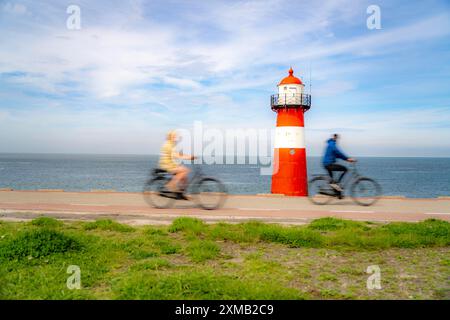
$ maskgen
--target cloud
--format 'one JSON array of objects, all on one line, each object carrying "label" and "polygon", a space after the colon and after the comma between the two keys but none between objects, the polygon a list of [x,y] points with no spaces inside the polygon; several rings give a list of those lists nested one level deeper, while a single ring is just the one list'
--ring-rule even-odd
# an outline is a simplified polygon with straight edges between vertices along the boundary
[{"label": "cloud", "polygon": [[450,16],[447,12],[434,16],[425,18],[408,25],[386,31],[384,30],[373,34],[367,34],[363,36],[336,43],[332,45],[323,45],[313,46],[297,55],[296,58],[331,56],[340,54],[363,55],[361,56],[372,55],[379,55],[381,49],[384,54],[402,50],[401,44],[414,44],[418,41],[428,41],[432,39],[446,36],[450,34]]},{"label": "cloud", "polygon": [[[415,112],[405,114],[401,109],[407,104],[406,99],[431,101],[429,96],[422,96],[412,82],[396,82],[405,72],[417,73],[417,65],[432,55],[436,63],[448,60],[445,51],[437,47],[447,43],[450,30],[448,11],[435,10],[425,11],[418,16],[408,13],[410,9],[402,7],[402,14],[410,19],[383,22],[383,30],[366,30],[365,22],[367,2],[355,3],[349,0],[314,2],[297,2],[277,0],[259,1],[206,1],[186,4],[182,1],[161,2],[157,1],[80,1],[82,30],[67,30],[65,5],[47,1],[37,2],[23,0],[20,5],[10,2],[3,6],[0,21],[0,94],[6,97],[0,108],[10,109],[24,106],[37,111],[29,118],[56,128],[60,122],[65,127],[88,129],[81,124],[93,123],[88,132],[95,133],[94,126],[98,126],[105,143],[109,143],[106,132],[117,128],[153,126],[162,132],[167,128],[179,125],[187,126],[195,120],[202,120],[220,126],[273,126],[275,116],[270,110],[267,99],[290,64],[308,85],[308,67],[313,69],[313,107],[310,112],[311,128],[318,134],[332,128],[347,128],[354,131],[365,130],[373,143],[382,138],[376,131],[377,126],[397,128],[398,133],[386,128],[385,132],[401,135],[412,130],[408,125],[420,118],[422,127],[440,123],[436,115],[426,121],[428,114]],[[445,91],[447,80],[437,81],[434,73],[422,88],[432,85],[440,103],[424,106],[428,110],[438,110],[439,105],[445,109],[450,103]],[[392,110],[383,121],[374,121],[375,115],[367,111],[369,105]],[[21,122],[26,123],[26,113],[20,113],[8,126],[9,130],[24,132]],[[137,140],[135,136],[119,129],[120,135]],[[388,17],[399,4],[389,6]],[[58,131],[42,128],[49,136]],[[30,16],[25,19],[18,17],[24,11]],[[393,71],[399,65],[403,67],[403,72]],[[45,109],[50,105],[57,105],[56,109]],[[443,67],[434,72],[445,72]]]},{"label": "cloud", "polygon": [[[163,82],[183,88],[206,89],[199,85],[199,80],[216,77],[219,82],[212,87],[221,87],[230,80],[236,86],[243,85],[248,88],[255,85],[254,79],[250,79],[252,71],[275,63],[280,64],[315,59],[328,59],[338,54],[356,55],[379,54],[381,47],[385,53],[386,47],[401,43],[412,43],[433,37],[442,37],[450,32],[448,14],[424,19],[407,26],[380,33],[369,33],[364,36],[342,40],[336,39],[330,44],[329,39],[313,40],[318,33],[328,34],[334,20],[340,21],[345,17],[350,17],[356,13],[347,7],[348,1],[328,2],[320,7],[301,6],[306,12],[304,21],[288,15],[281,9],[286,3],[281,0],[239,2],[232,4],[220,2],[209,10],[208,15],[187,19],[200,29],[192,36],[188,35],[192,30],[185,31],[185,26],[167,22],[163,24],[154,22],[150,19],[138,27],[124,30],[121,23],[113,23],[107,27],[86,24],[81,31],[68,30],[52,25],[38,29],[31,34],[19,34],[15,31],[4,31],[7,40],[0,53],[1,61],[9,61],[0,65],[0,72],[19,71],[37,75],[48,84],[40,88],[51,88],[68,81],[77,85],[80,91],[93,93],[97,98],[106,98],[125,94],[137,86]],[[138,2],[133,2],[123,16],[139,17],[132,21],[141,21],[145,8]],[[216,41],[203,41],[200,31],[210,26],[219,32]],[[82,17],[89,14],[90,6],[82,7]],[[320,73],[320,63],[315,72]],[[347,82],[349,88],[354,86]],[[240,76],[240,82],[235,80]],[[17,48],[12,52],[11,47]]]}]

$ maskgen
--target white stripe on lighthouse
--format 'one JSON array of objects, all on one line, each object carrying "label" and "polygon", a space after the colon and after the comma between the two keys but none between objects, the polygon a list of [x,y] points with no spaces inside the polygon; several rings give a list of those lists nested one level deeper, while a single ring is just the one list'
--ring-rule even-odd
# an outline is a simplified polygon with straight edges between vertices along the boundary
[{"label": "white stripe on lighthouse", "polygon": [[276,127],[275,131],[275,135],[274,148],[305,148],[304,133],[304,127],[294,126],[283,126],[279,127]]}]

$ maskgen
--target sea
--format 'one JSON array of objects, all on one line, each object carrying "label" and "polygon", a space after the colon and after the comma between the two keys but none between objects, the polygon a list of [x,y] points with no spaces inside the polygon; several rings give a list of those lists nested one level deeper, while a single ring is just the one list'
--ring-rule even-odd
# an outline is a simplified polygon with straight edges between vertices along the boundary
[{"label": "sea", "polygon": [[[157,165],[158,155],[103,155],[81,154],[0,154],[0,188],[10,188],[18,190],[57,189],[63,189],[67,191],[88,191],[92,189],[112,189],[125,192],[140,192],[149,176],[151,171]],[[432,198],[440,196],[450,196],[450,158],[376,157],[358,157],[357,169],[360,174],[377,180],[382,187],[384,195],[397,195],[415,198]],[[261,165],[255,164],[249,158],[240,160],[244,164],[226,164],[198,165],[204,174],[218,178],[224,183],[231,194],[247,194],[270,193],[271,175],[261,175]],[[307,157],[309,177],[324,173],[320,157]]]}]

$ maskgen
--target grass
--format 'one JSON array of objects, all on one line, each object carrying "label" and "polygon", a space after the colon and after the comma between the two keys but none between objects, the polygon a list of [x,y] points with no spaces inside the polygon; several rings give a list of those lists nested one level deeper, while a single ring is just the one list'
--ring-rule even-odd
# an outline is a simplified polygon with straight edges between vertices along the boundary
[{"label": "grass", "polygon": [[135,229],[127,225],[121,224],[109,219],[103,219],[93,222],[89,222],[84,224],[83,227],[85,230],[98,230],[96,229],[104,230],[122,232],[133,232]]},{"label": "grass", "polygon": [[189,236],[193,234],[214,240],[224,240],[243,243],[250,243],[260,241],[285,244],[291,247],[331,248],[364,249],[411,248],[434,246],[450,246],[450,224],[446,221],[431,219],[417,223],[398,222],[385,225],[376,225],[370,223],[345,220],[329,217],[315,220],[307,226],[291,227],[254,222],[232,225],[222,223],[210,226],[197,219],[181,218],[175,220],[169,230],[173,232],[182,232]]},{"label": "grass", "polygon": [[182,217],[174,220],[172,224],[169,228],[169,232],[178,232],[182,231],[194,234],[199,234],[203,232],[206,226],[200,219],[192,218]]},{"label": "grass", "polygon": [[217,275],[211,270],[200,271],[181,273],[169,273],[165,275],[156,275],[150,276],[139,274],[132,278],[122,282],[117,283],[118,299],[229,299],[302,299],[305,297],[297,290],[268,282],[264,281],[260,282],[242,280],[232,275]]},{"label": "grass", "polygon": [[155,244],[159,249],[161,253],[162,254],[169,255],[178,253],[181,249],[181,246],[167,239],[158,239],[154,241]]},{"label": "grass", "polygon": [[141,263],[136,264],[131,267],[131,270],[135,271],[144,270],[156,270],[166,268],[171,266],[171,264],[168,260],[161,258],[153,258],[145,261]]},{"label": "grass", "polygon": [[[100,220],[93,222],[62,222],[51,218],[41,217],[29,222],[0,222],[0,298],[5,299],[412,299],[449,299],[449,264],[450,223],[432,219],[417,223],[401,223],[377,224],[328,218],[318,219],[307,225],[291,227],[257,222],[234,224],[206,224],[199,219],[185,218],[175,219],[170,226],[131,227],[111,220]],[[366,290],[367,266],[377,264],[382,272],[382,290]],[[82,290],[70,290],[66,288],[67,269],[72,264],[81,268]]]},{"label": "grass", "polygon": [[81,243],[77,240],[58,231],[47,229],[41,230],[31,230],[22,232],[0,245],[0,261],[11,260],[17,260],[25,258],[30,258],[28,259],[45,257],[53,254],[79,250],[82,248]]},{"label": "grass", "polygon": [[338,219],[331,217],[327,217],[312,221],[308,226],[308,229],[323,231],[330,231],[343,230],[341,229],[348,230],[353,229],[366,230],[366,231],[370,229],[369,224],[365,223],[348,220]]},{"label": "grass", "polygon": [[42,227],[50,228],[54,228],[62,226],[63,223],[62,222],[57,220],[57,219],[52,218],[43,216],[32,220],[31,223],[32,225]]},{"label": "grass", "polygon": [[191,258],[192,261],[197,262],[201,262],[209,259],[213,259],[217,257],[220,251],[219,245],[211,241],[200,240],[198,241],[193,241],[187,246],[186,251],[187,255]]}]

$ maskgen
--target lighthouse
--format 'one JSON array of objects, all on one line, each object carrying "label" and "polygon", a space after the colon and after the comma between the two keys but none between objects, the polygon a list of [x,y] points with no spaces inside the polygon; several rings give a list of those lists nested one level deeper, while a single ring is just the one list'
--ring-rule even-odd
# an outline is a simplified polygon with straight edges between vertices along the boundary
[{"label": "lighthouse", "polygon": [[272,177],[271,193],[282,194],[289,196],[308,196],[307,175],[307,167],[304,134],[304,113],[311,108],[311,96],[304,93],[304,85],[300,79],[294,76],[294,72],[291,67],[288,76],[281,80],[278,86],[278,94],[271,95],[271,107],[273,111],[277,113],[277,117],[274,146],[274,169]]}]

